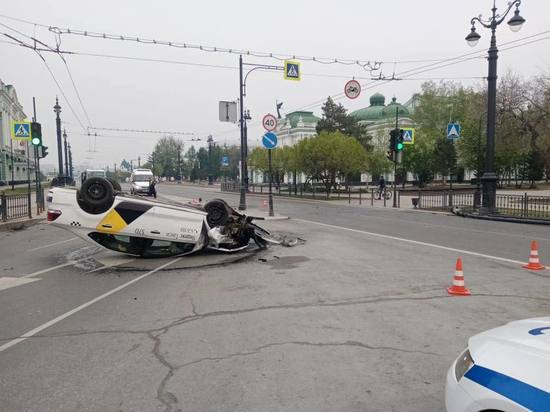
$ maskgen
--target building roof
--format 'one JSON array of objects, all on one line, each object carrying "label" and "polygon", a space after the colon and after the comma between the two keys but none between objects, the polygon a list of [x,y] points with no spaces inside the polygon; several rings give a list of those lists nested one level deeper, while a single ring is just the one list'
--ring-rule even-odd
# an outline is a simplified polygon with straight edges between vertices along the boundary
[{"label": "building roof", "polygon": [[288,118],[290,122],[291,128],[297,128],[300,120],[304,123],[308,123],[316,125],[320,118],[314,115],[313,116],[313,112],[307,111],[296,111],[286,114],[285,119],[285,124]]},{"label": "building roof", "polygon": [[370,106],[368,107],[357,110],[350,114],[355,117],[360,121],[376,122],[390,118],[395,117],[396,107],[400,116],[410,116],[409,110],[404,106],[397,102],[395,97],[393,98],[391,103],[385,106],[385,98],[381,93],[376,93],[370,97]]}]

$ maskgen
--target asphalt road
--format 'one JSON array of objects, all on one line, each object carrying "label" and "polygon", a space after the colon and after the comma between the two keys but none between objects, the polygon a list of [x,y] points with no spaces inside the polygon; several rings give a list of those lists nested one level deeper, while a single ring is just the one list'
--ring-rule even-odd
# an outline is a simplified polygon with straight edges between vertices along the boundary
[{"label": "asphalt road", "polygon": [[[444,410],[444,373],[472,334],[520,318],[547,316],[550,312],[549,273],[525,271],[518,266],[528,258],[530,239],[538,239],[542,258],[550,261],[550,238],[547,227],[468,220],[448,215],[331,205],[319,202],[276,199],[276,212],[290,216],[290,220],[260,222],[267,229],[306,240],[293,248],[274,246],[265,251],[252,250],[238,255],[205,254],[175,259],[141,260],[100,250],[65,231],[42,224],[17,232],[0,232],[0,411],[225,411]],[[238,196],[190,186],[158,185],[159,195],[177,199],[224,197],[236,205]],[[472,297],[448,297],[444,288],[450,285],[456,257],[463,257],[466,283],[472,291]],[[249,205],[260,208],[264,197],[250,196]]]}]

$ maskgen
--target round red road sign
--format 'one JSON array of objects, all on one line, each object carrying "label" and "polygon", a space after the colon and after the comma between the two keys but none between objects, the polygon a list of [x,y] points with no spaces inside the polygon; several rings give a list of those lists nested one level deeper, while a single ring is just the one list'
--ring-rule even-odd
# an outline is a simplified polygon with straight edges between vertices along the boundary
[{"label": "round red road sign", "polygon": [[361,91],[361,86],[359,82],[355,80],[351,80],[346,83],[344,91],[346,96],[350,99],[354,99],[358,97],[360,95]]},{"label": "round red road sign", "polygon": [[269,131],[273,131],[276,129],[277,123],[277,119],[274,115],[270,114],[267,114],[263,117],[262,122],[263,126],[265,130]]}]

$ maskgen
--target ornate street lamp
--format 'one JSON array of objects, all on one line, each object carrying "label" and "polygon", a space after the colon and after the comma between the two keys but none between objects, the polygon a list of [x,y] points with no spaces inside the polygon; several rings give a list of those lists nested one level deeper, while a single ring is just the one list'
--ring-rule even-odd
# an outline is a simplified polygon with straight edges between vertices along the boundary
[{"label": "ornate street lamp", "polygon": [[471,19],[471,32],[464,38],[471,47],[476,46],[481,36],[476,30],[475,24],[478,23],[482,26],[491,30],[491,36],[490,47],[488,51],[488,75],[487,79],[488,83],[487,118],[487,138],[485,164],[483,176],[481,176],[483,196],[483,202],[482,213],[490,213],[495,211],[496,195],[496,190],[498,178],[494,170],[495,150],[496,99],[497,73],[497,68],[498,52],[495,33],[497,26],[501,24],[514,6],[516,7],[514,15],[507,23],[512,31],[516,32],[520,30],[525,20],[519,13],[520,0],[511,1],[503,15],[497,14],[496,0],[493,0],[492,16],[487,20],[483,20],[481,15]]}]

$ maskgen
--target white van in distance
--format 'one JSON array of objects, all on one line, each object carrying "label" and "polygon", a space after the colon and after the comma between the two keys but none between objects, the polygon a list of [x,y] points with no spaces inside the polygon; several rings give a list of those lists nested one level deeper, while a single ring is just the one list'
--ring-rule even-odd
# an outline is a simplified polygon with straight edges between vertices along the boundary
[{"label": "white van in distance", "polygon": [[148,195],[150,192],[150,182],[154,177],[153,172],[149,169],[134,169],[132,173],[130,178],[131,186],[130,190],[131,194],[143,194]]}]

